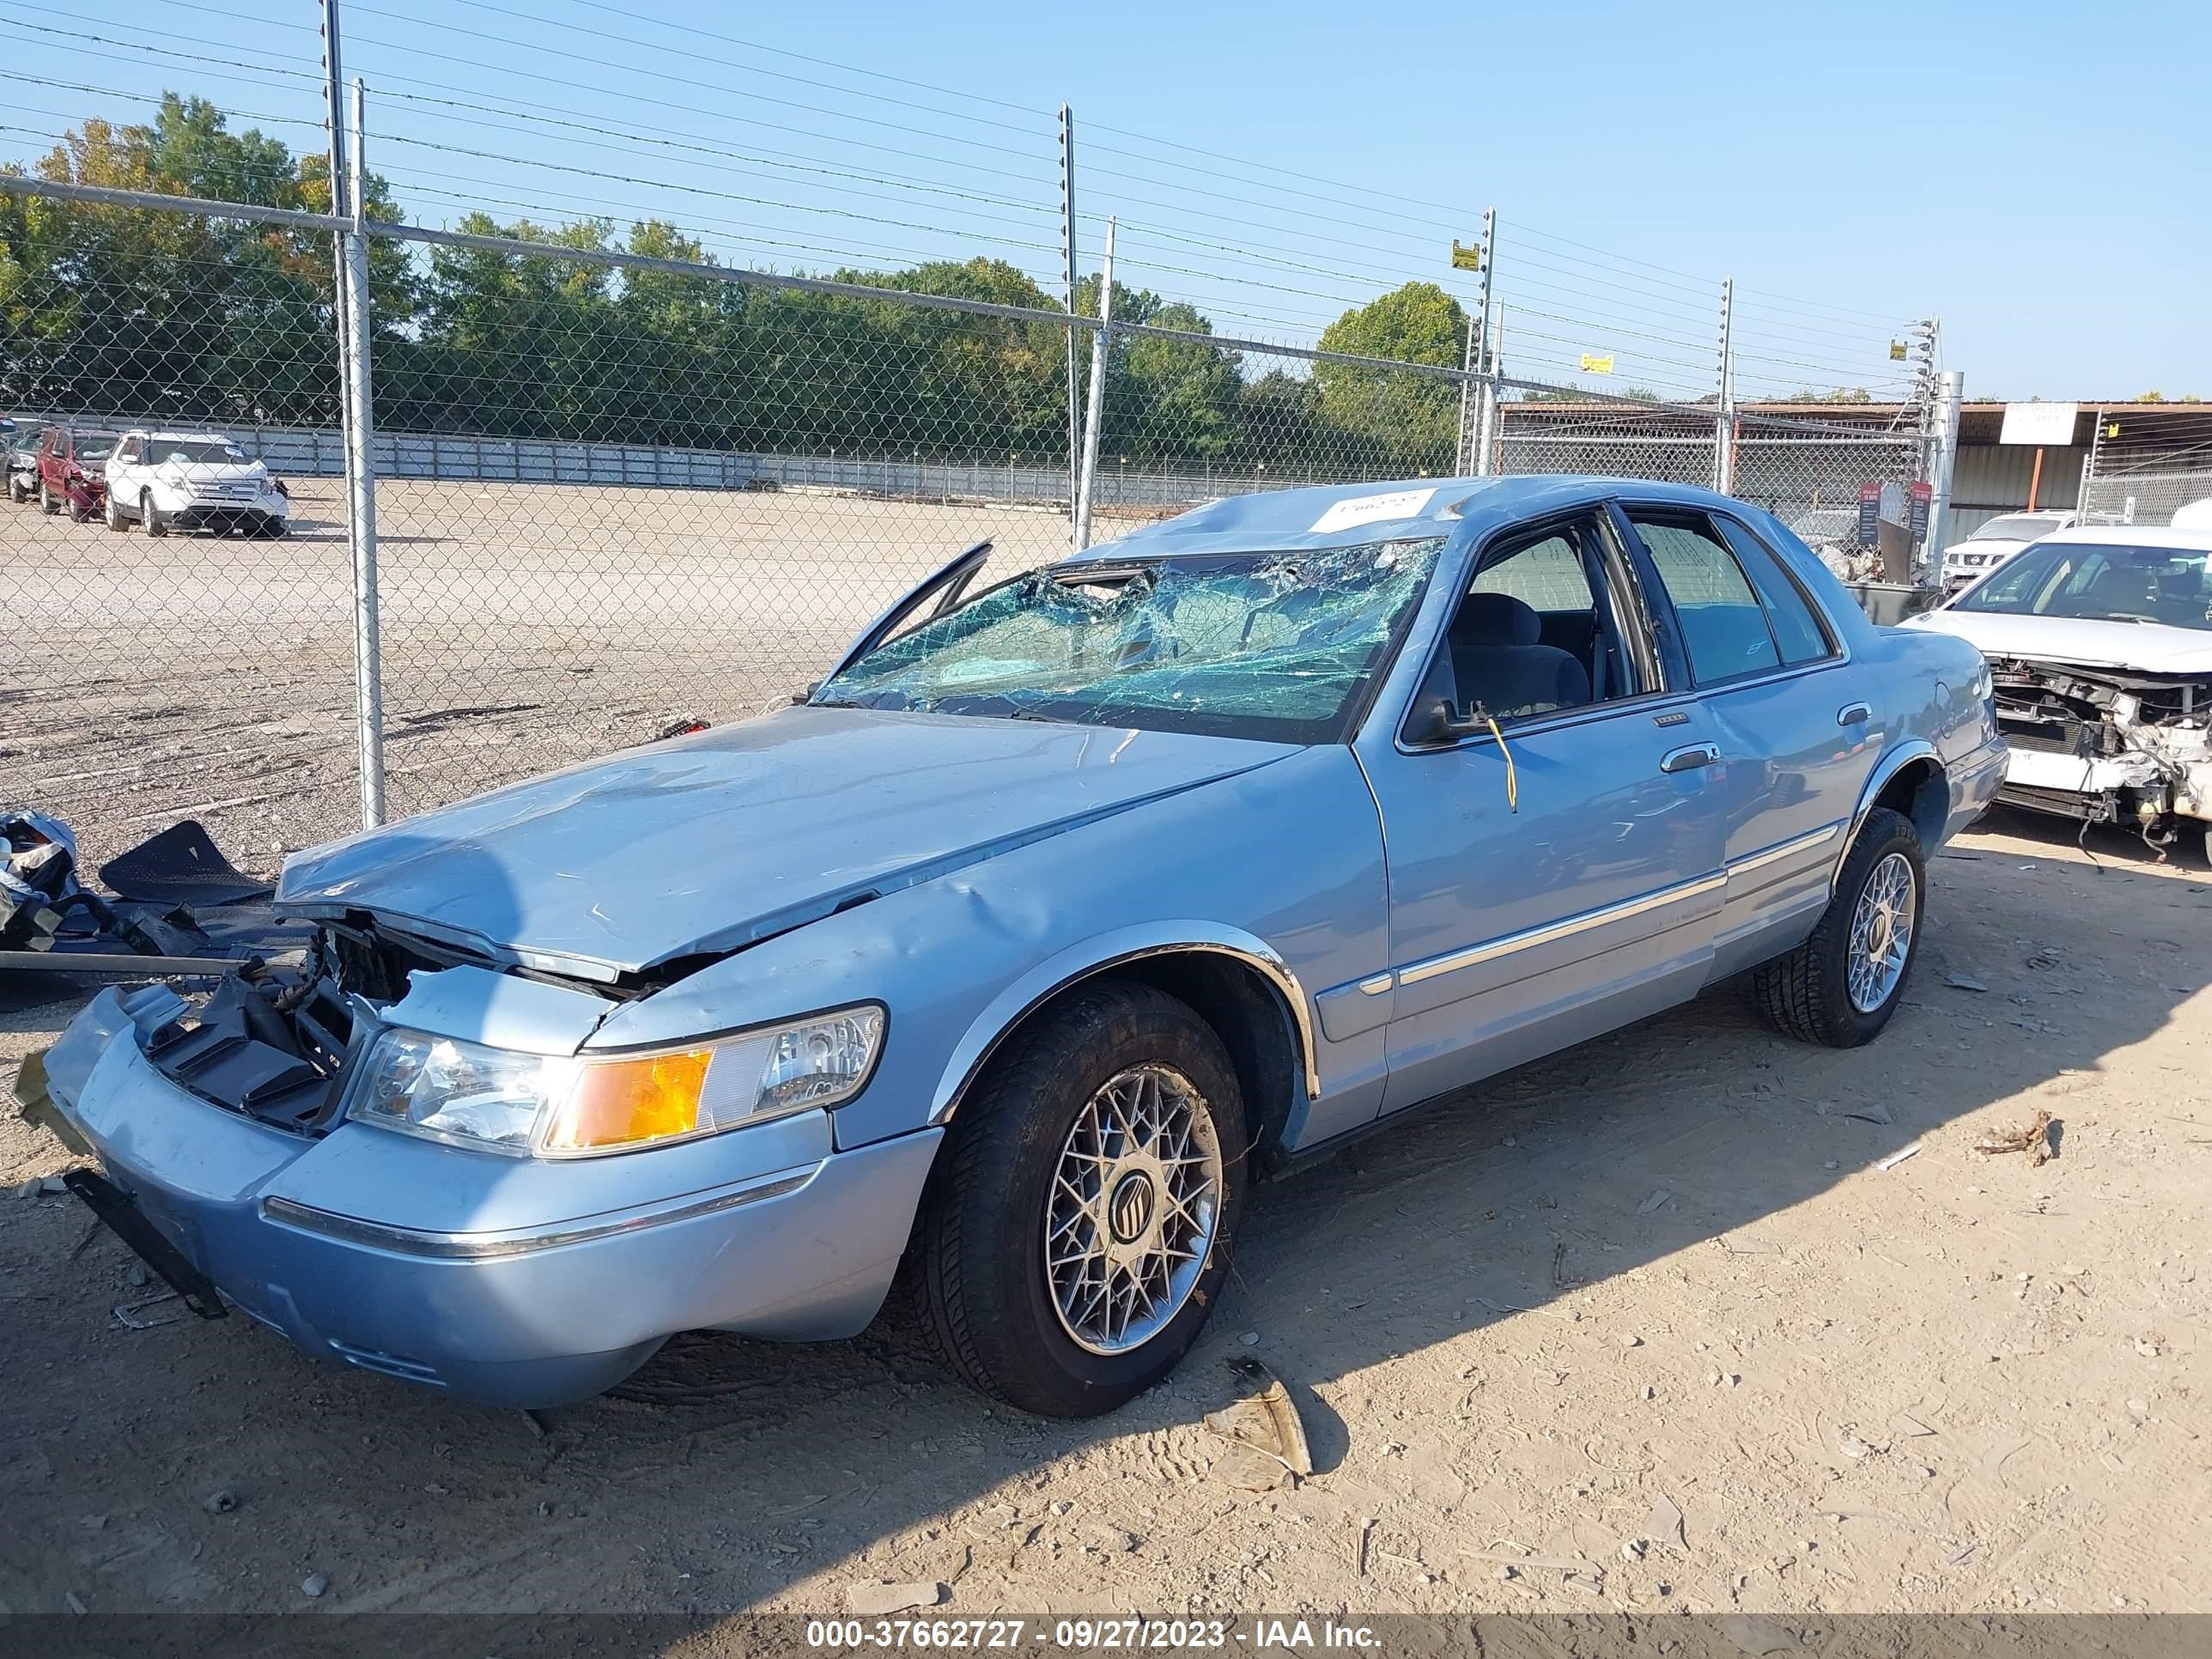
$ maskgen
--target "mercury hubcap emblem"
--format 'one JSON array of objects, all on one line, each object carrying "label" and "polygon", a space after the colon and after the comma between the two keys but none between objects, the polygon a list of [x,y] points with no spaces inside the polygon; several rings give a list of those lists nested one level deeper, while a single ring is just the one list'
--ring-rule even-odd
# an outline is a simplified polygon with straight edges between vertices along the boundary
[{"label": "mercury hubcap emblem", "polygon": [[1151,1219],[1153,1205],[1152,1178],[1140,1169],[1126,1174],[1115,1188],[1109,1211],[1112,1234],[1116,1243],[1124,1246],[1134,1243],[1144,1233]]}]

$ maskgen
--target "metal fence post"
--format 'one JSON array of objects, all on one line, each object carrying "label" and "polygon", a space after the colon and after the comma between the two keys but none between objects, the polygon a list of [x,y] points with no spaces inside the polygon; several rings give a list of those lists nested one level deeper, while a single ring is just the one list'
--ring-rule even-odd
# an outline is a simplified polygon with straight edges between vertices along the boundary
[{"label": "metal fence post", "polygon": [[1952,500],[1960,431],[1963,377],[1960,371],[1946,371],[1941,376],[1937,393],[1936,415],[1936,447],[1929,516],[1929,528],[1923,556],[1933,568],[1939,569],[1948,536],[1948,517]]},{"label": "metal fence post", "polygon": [[1064,103],[1060,109],[1061,177],[1061,222],[1065,299],[1067,317],[1066,349],[1067,429],[1069,447],[1068,465],[1072,538],[1075,538],[1075,507],[1080,484],[1081,415],[1076,315],[1078,283],[1075,219],[1073,121],[1071,108]]},{"label": "metal fence post", "polygon": [[2084,514],[2090,510],[2093,490],[2098,478],[2098,469],[2106,424],[2106,409],[2100,405],[2095,414],[2089,451],[2083,463],[2077,490],[2076,510]]},{"label": "metal fence post", "polygon": [[[325,79],[329,210],[333,217],[346,217],[343,119],[343,89],[338,0],[321,0]],[[344,380],[350,369],[347,332],[349,321],[346,289],[348,276],[343,233],[332,233],[333,322],[340,378],[340,403],[343,409],[347,395]]]},{"label": "metal fence post", "polygon": [[1728,494],[1734,486],[1734,459],[1731,426],[1733,421],[1732,277],[1724,277],[1722,287],[1717,380],[1717,406],[1715,422],[1712,487],[1720,493]]},{"label": "metal fence post", "polygon": [[357,744],[362,816],[364,827],[375,827],[385,818],[382,738],[382,702],[375,501],[367,222],[364,209],[366,179],[363,86],[358,78],[353,82],[351,149],[353,228],[343,238],[347,270],[349,371],[346,375],[346,435],[349,533],[352,556]]},{"label": "metal fence post", "polygon": [[1490,273],[1493,252],[1495,208],[1485,209],[1480,260],[1477,313],[1469,318],[1463,357],[1458,428],[1454,471],[1464,474],[1473,467],[1471,452],[1475,438],[1474,405],[1476,395],[1473,376],[1479,364],[1487,362],[1488,345],[1483,337],[1489,320]]},{"label": "metal fence post", "polygon": [[1082,461],[1076,497],[1074,538],[1078,551],[1090,545],[1103,397],[1111,343],[1113,306],[1113,263],[1115,223],[1110,216],[1106,224],[1102,264],[1100,319],[1092,341],[1090,386],[1083,433]]},{"label": "metal fence post", "polygon": [[1477,477],[1489,477],[1504,470],[1498,463],[1502,458],[1502,445],[1499,441],[1504,411],[1499,394],[1502,372],[1503,307],[1498,306],[1496,317],[1490,317],[1491,302],[1486,294],[1485,300],[1486,321],[1485,334],[1487,371],[1480,386],[1480,414],[1476,434],[1477,450],[1473,471]]}]

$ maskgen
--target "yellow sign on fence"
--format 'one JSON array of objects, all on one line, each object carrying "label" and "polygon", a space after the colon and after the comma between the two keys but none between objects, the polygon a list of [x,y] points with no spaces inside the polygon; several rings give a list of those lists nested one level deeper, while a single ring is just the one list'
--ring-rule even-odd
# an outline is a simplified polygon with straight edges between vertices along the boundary
[{"label": "yellow sign on fence", "polygon": [[1454,269],[1480,272],[1482,264],[1482,252],[1480,246],[1469,246],[1462,245],[1455,239],[1452,244],[1450,264]]},{"label": "yellow sign on fence", "polygon": [[1614,370],[1614,356],[1609,354],[1601,356],[1585,353],[1580,356],[1580,366],[1583,372],[1595,374],[1611,374]]}]

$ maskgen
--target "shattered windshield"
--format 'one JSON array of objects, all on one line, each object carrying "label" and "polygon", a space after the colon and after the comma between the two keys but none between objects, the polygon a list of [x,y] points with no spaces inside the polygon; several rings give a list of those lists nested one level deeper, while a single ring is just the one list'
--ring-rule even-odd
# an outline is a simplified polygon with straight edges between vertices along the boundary
[{"label": "shattered windshield", "polygon": [[2208,552],[2197,549],[2045,541],[2021,551],[1988,579],[1954,603],[1957,611],[2054,617],[2146,623],[2212,630],[2212,581],[2208,581]]},{"label": "shattered windshield", "polygon": [[1133,726],[1302,743],[1337,741],[1357,711],[1434,565],[1442,538],[1299,553],[1181,557],[1066,564],[1027,573],[884,644],[819,688],[816,703]]}]

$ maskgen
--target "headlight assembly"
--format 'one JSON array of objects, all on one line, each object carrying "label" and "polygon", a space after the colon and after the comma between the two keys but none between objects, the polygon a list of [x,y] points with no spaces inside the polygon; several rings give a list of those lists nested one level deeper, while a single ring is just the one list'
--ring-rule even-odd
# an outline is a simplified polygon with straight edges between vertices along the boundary
[{"label": "headlight assembly", "polygon": [[380,1034],[364,1059],[348,1111],[355,1120],[472,1148],[520,1156],[564,1157],[620,1152],[710,1134],[799,1110],[836,1106],[856,1095],[867,1082],[883,1044],[884,1011],[872,1004],[828,1012],[683,1048],[603,1059],[539,1057],[395,1027]]}]

